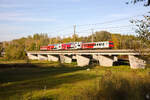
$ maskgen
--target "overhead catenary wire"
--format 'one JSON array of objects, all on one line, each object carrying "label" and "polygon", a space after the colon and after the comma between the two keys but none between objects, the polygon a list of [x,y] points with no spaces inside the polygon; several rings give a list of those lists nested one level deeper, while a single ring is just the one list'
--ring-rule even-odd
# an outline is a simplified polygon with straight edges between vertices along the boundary
[{"label": "overhead catenary wire", "polygon": [[[120,26],[108,27],[99,27],[91,28],[95,30],[100,29],[112,29],[125,28],[130,28],[136,26],[134,25],[122,25],[124,26]],[[85,29],[87,30],[82,30],[76,32],[78,33],[91,31],[91,29]]]},{"label": "overhead catenary wire", "polygon": [[[107,27],[100,27],[92,28],[96,31],[100,31],[101,30],[106,31],[104,30],[108,31],[106,30],[112,30],[117,32],[125,30],[129,30],[129,28],[131,32],[131,28],[132,30],[135,25],[123,25],[121,26]],[[91,34],[91,29],[88,29],[84,30],[76,31],[75,34],[80,34],[81,35],[83,33]],[[71,36],[75,33],[71,32],[73,33],[69,32],[71,33],[63,34],[61,36],[63,35],[63,37],[66,36],[70,37]]]},{"label": "overhead catenary wire", "polygon": [[88,24],[76,25],[79,27],[84,26],[88,26],[102,24],[106,24],[116,22],[130,19],[136,17],[143,16],[143,15],[148,13],[149,12],[145,12],[142,14],[137,14],[130,17],[127,17],[113,20],[102,22],[90,24]]},{"label": "overhead catenary wire", "polygon": [[[113,29],[113,28],[118,28],[118,27],[129,27],[130,25],[126,25],[126,26],[116,26],[116,27],[100,27],[100,28],[97,28],[97,25],[104,25],[104,24],[109,24],[109,25],[116,22],[121,22],[122,21],[128,20],[134,18],[134,17],[139,17],[139,16],[142,16],[148,12],[143,13],[143,14],[139,14],[132,16],[131,17],[129,16],[130,17],[120,18],[120,19],[110,20],[110,21],[104,21],[105,22],[93,23],[93,24],[81,24],[81,25],[78,25],[77,23],[76,28],[80,28],[79,30],[80,30],[80,31],[76,31],[76,33],[82,33],[82,31],[89,31],[91,28],[90,26],[95,26],[95,27],[91,27],[97,30],[97,29],[102,29],[103,28],[104,29],[110,28]],[[67,34],[65,34],[67,32],[67,33],[71,33],[72,30],[71,30],[72,29],[72,26],[69,26],[55,31],[55,32],[50,32],[54,34],[54,33],[57,33],[58,34],[59,33],[60,35],[59,36],[61,36],[61,34],[65,34],[66,36]],[[87,26],[87,27],[90,27],[90,28],[87,29],[85,30],[85,29],[81,31],[82,28],[80,27]],[[68,31],[68,29],[70,30]],[[66,32],[64,33],[64,31]],[[98,26],[99,27],[99,26]],[[68,32],[67,31],[68,31]],[[70,35],[70,34],[69,35]]]}]

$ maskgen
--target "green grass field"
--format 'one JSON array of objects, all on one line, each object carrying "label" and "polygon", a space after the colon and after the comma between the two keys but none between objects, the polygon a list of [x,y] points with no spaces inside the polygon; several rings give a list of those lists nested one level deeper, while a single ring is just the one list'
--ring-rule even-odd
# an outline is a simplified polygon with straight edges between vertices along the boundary
[{"label": "green grass field", "polygon": [[78,67],[73,64],[61,64],[54,62],[47,62],[31,61],[29,65],[24,61],[13,61],[9,62],[0,60],[0,64],[0,100],[149,100],[150,92],[150,68],[133,70],[129,66],[125,66],[103,67],[99,66],[91,67]]}]

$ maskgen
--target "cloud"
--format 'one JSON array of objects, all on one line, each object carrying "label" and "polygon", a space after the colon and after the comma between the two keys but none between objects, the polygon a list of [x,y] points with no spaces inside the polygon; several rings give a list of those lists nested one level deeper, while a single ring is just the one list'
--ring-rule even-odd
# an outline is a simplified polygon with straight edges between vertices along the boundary
[{"label": "cloud", "polygon": [[17,26],[5,24],[0,24],[0,28],[1,26],[0,31],[1,36],[2,34],[7,32],[10,33],[7,31],[13,32],[14,31],[18,31],[25,30],[25,28],[21,26]]},{"label": "cloud", "polygon": [[14,8],[25,7],[27,5],[17,4],[0,4],[0,8]]},{"label": "cloud", "polygon": [[54,18],[50,18],[40,17],[34,16],[30,14],[22,13],[0,13],[0,21],[9,21],[24,22],[53,22],[57,20]]},{"label": "cloud", "polygon": [[76,2],[80,2],[82,0],[64,0],[67,1]]},{"label": "cloud", "polygon": [[28,17],[24,17],[20,18],[22,17],[18,18],[8,17],[3,18],[5,17],[1,18],[0,19],[2,21],[10,21],[23,22],[52,22],[56,21],[56,19],[50,18],[38,18]]}]

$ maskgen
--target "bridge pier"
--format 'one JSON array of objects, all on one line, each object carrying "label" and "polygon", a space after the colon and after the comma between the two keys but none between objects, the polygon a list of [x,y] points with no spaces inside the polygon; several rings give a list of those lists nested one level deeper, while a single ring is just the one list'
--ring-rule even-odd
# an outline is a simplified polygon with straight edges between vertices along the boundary
[{"label": "bridge pier", "polygon": [[82,67],[85,66],[89,65],[90,60],[91,59],[82,55],[76,55],[77,63],[77,65]]},{"label": "bridge pier", "polygon": [[29,59],[34,60],[38,60],[38,55],[34,54],[32,54],[28,53],[27,55]]},{"label": "bridge pier", "polygon": [[142,58],[139,57],[141,56],[129,55],[130,68],[131,67],[133,69],[141,68],[144,69],[146,64],[146,60],[145,62]]},{"label": "bridge pier", "polygon": [[100,66],[104,66],[108,67],[113,66],[114,58],[114,56],[103,55],[99,55],[99,60]]},{"label": "bridge pier", "polygon": [[118,61],[118,57],[116,56],[114,56],[114,62],[117,62]]},{"label": "bridge pier", "polygon": [[55,61],[55,62],[59,61],[59,57],[58,57],[54,55],[48,55],[48,61]]},{"label": "bridge pier", "polygon": [[38,60],[48,60],[48,59],[47,55],[38,54]]},{"label": "bridge pier", "polygon": [[99,60],[99,55],[97,54],[93,54],[93,59],[95,60]]},{"label": "bridge pier", "polygon": [[63,63],[72,63],[72,58],[70,54],[70,56],[68,55],[69,56],[65,55],[60,55],[60,62]]},{"label": "bridge pier", "polygon": [[74,55],[73,54],[72,59],[77,59],[77,57],[78,56]]}]

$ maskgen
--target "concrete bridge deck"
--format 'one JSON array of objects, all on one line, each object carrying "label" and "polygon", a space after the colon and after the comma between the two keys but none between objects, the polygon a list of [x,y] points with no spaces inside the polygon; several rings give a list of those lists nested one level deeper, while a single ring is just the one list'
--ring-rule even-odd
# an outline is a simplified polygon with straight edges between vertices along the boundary
[{"label": "concrete bridge deck", "polygon": [[67,50],[55,51],[28,51],[27,54],[29,59],[45,60],[52,61],[60,61],[62,63],[71,63],[73,58],[74,59],[77,61],[77,65],[80,66],[84,66],[89,65],[89,63],[91,59],[98,60],[100,65],[103,66],[113,66],[113,63],[117,61],[117,56],[120,55],[126,55],[128,56],[131,68],[145,68],[145,66],[146,62],[140,57],[140,53],[135,51],[136,50],[112,50],[109,49],[105,50]]},{"label": "concrete bridge deck", "polygon": [[57,50],[53,51],[29,51],[26,53],[35,54],[69,54],[67,55],[72,54],[82,54],[80,55],[85,54],[86,55],[91,54],[95,54],[110,55],[139,55],[139,53],[133,50],[62,50],[58,51],[60,50],[56,51]]}]

